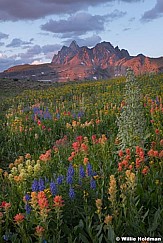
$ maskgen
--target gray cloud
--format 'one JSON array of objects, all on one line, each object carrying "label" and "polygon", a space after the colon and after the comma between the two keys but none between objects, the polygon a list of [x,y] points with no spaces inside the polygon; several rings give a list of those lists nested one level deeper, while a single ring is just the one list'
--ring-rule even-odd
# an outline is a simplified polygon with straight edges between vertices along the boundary
[{"label": "gray cloud", "polygon": [[61,49],[62,45],[60,44],[48,44],[50,45],[46,45],[42,46],[42,53],[44,54],[44,58],[50,60],[48,59],[52,60],[53,57],[56,52]]},{"label": "gray cloud", "polygon": [[161,0],[157,0],[157,1],[154,7],[150,10],[145,12],[141,19],[142,22],[148,22],[158,18],[163,17],[163,1]]},{"label": "gray cloud", "polygon": [[0,32],[0,40],[3,39],[7,39],[9,36],[10,35]]},{"label": "gray cloud", "polygon": [[0,54],[0,72],[12,66],[18,65],[22,63],[22,60],[17,60],[16,61],[15,56],[8,57],[5,55],[1,53]]},{"label": "gray cloud", "polygon": [[18,0],[1,0],[0,3],[0,17],[1,21],[12,20],[12,21],[23,20],[32,20],[42,18],[46,16],[54,14],[55,15],[64,14],[68,13],[69,14],[83,9],[87,9],[90,6],[94,6],[99,5],[105,3],[117,1],[122,1],[130,3],[138,1],[143,1],[141,0],[89,0],[38,0],[30,0],[26,1]]},{"label": "gray cloud", "polygon": [[41,49],[44,54],[46,54],[51,52],[55,53],[54,52],[59,50],[59,49],[63,46],[59,44],[49,45],[51,44],[42,46],[42,48]]},{"label": "gray cloud", "polygon": [[84,34],[89,31],[95,31],[93,30],[99,31],[104,30],[104,23],[106,19],[106,17],[104,16],[96,15],[92,16],[91,14],[81,12],[71,16],[67,19],[62,19],[57,21],[52,19],[50,20],[45,24],[41,26],[41,29],[47,31],[49,31],[55,33],[71,33],[71,35],[80,35]]},{"label": "gray cloud", "polygon": [[4,42],[0,42],[0,46],[4,46],[5,43]]},{"label": "gray cloud", "polygon": [[145,0],[143,0],[120,0],[118,1],[131,3],[143,1]]},{"label": "gray cloud", "polygon": [[21,60],[26,60],[26,62],[30,63],[32,59],[33,61],[35,57],[36,58],[39,55],[43,55],[45,59],[47,59],[52,58],[52,57],[56,51],[58,51],[61,47],[61,45],[59,44],[55,44],[53,45],[45,45],[41,47],[40,45],[35,45],[29,48],[28,49],[25,53],[19,53],[17,56],[17,57],[23,59]]},{"label": "gray cloud", "polygon": [[123,17],[125,14],[126,16],[126,12],[120,11],[116,9],[117,10],[115,10],[109,14],[107,15],[106,15],[108,19],[110,22],[116,19]]},{"label": "gray cloud", "polygon": [[37,63],[41,62],[42,57],[43,58],[48,60],[52,58],[55,52],[59,50],[61,47],[61,45],[59,44],[56,44],[52,45],[45,45],[41,47],[42,46],[36,45],[33,46],[27,49],[25,53],[20,53],[10,56],[5,55],[4,53],[0,53],[0,72],[13,66],[18,65],[24,64],[29,63],[27,64],[33,63]]},{"label": "gray cloud", "polygon": [[19,57],[23,59],[30,59],[34,57],[35,55],[39,55],[42,51],[41,47],[38,45],[34,45],[34,46],[28,49],[25,53],[21,53],[17,55]]},{"label": "gray cloud", "polygon": [[127,31],[131,29],[132,28],[124,28],[123,31]]},{"label": "gray cloud", "polygon": [[94,31],[99,32],[104,30],[104,25],[106,21],[112,21],[115,19],[122,17],[126,14],[125,12],[121,12],[117,10],[116,10],[111,13],[106,15],[92,15],[88,13],[82,12],[77,13],[74,15],[72,15],[66,19],[62,19],[57,21],[52,19],[43,25],[41,27],[42,30],[60,34],[62,38],[69,38],[73,36],[77,36],[82,35],[90,31]]},{"label": "gray cloud", "polygon": [[29,48],[25,53],[20,53],[10,56],[5,55],[2,53],[0,53],[0,71],[2,71],[9,68],[10,67],[17,65],[24,64],[28,63],[29,64],[35,61],[36,60],[38,60],[37,55],[40,55],[42,52],[42,48],[38,45],[34,45],[34,46]]},{"label": "gray cloud", "polygon": [[134,20],[137,18],[133,17],[129,19],[129,23],[130,22],[136,21]]},{"label": "gray cloud", "polygon": [[24,45],[27,45],[32,44],[33,38],[32,38],[28,41],[22,41],[22,40],[18,38],[14,38],[11,42],[10,44],[6,45],[6,47],[10,47],[15,48],[20,47]]}]

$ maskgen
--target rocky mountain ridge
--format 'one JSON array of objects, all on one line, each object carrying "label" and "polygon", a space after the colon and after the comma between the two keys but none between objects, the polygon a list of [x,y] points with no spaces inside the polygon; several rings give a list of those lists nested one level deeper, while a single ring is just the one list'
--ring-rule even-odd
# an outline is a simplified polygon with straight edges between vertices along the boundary
[{"label": "rocky mountain ridge", "polygon": [[157,58],[153,58],[147,57],[142,54],[135,56],[130,55],[127,50],[123,49],[120,50],[118,46],[114,47],[110,42],[102,42],[91,48],[89,48],[86,46],[79,47],[76,41],[72,41],[69,47],[63,46],[59,52],[54,55],[51,63],[44,64],[40,65],[21,65],[10,68],[2,73],[1,72],[0,76],[6,77],[10,76],[20,78],[20,77],[43,81],[66,81],[71,80],[98,79],[105,79],[118,76],[122,76],[126,74],[126,69],[129,67],[133,69],[136,75],[152,72],[163,72],[163,57]]}]

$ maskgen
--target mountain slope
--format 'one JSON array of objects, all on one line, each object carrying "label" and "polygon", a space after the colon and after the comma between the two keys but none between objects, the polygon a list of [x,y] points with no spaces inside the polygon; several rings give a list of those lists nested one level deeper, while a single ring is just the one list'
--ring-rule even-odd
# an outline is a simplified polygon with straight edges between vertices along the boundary
[{"label": "mountain slope", "polygon": [[[110,76],[124,75],[127,67],[131,67],[137,75],[147,72],[157,72],[162,71],[163,67],[163,57],[159,58],[150,58],[140,54],[137,56],[130,56],[127,50],[124,49],[120,50],[118,46],[114,48],[110,42],[103,42],[98,44],[94,47],[90,49],[86,46],[80,47],[73,41],[70,46],[61,49],[58,54],[54,55],[52,62],[54,64],[59,64],[66,65],[68,64],[72,66],[78,65],[82,65],[93,68],[98,69],[106,70],[110,72]],[[66,48],[66,52],[65,49]]]},{"label": "mountain slope", "polygon": [[99,43],[91,49],[86,46],[78,47],[80,46],[73,40],[69,47],[63,46],[59,52],[53,56],[52,62],[40,65],[21,65],[10,68],[2,73],[1,72],[0,77],[7,77],[26,78],[34,80],[47,81],[62,81],[73,80],[96,79],[105,79],[116,76],[120,76],[125,74],[128,67],[131,67],[134,71],[136,75],[152,72],[163,72],[163,57],[157,58],[153,58],[147,57],[142,54],[135,56],[130,56],[127,50],[123,49],[120,50],[118,46],[114,47],[110,42],[103,42]]}]

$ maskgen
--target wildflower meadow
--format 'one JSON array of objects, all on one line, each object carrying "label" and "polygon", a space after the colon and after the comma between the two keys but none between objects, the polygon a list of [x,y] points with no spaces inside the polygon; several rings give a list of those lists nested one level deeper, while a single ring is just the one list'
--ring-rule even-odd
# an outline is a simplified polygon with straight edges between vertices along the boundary
[{"label": "wildflower meadow", "polygon": [[51,85],[46,89],[26,90],[16,96],[3,99],[1,104],[0,127],[0,242],[27,243],[33,242],[48,243],[113,243],[122,237],[139,237],[143,239],[150,237],[160,242],[163,237],[163,199],[162,194],[163,182],[162,178],[163,172],[163,75],[146,75],[135,77],[130,69],[125,77],[108,80],[73,82]]}]

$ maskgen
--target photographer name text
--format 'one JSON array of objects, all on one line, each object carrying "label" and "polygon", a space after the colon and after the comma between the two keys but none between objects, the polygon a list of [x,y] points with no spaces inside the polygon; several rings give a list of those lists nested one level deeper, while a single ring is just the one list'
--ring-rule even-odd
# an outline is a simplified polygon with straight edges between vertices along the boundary
[{"label": "photographer name text", "polygon": [[158,238],[156,237],[127,237],[123,236],[125,237],[116,237],[116,241],[119,242],[133,242],[131,241],[136,242],[162,242],[162,240],[159,236]]}]

